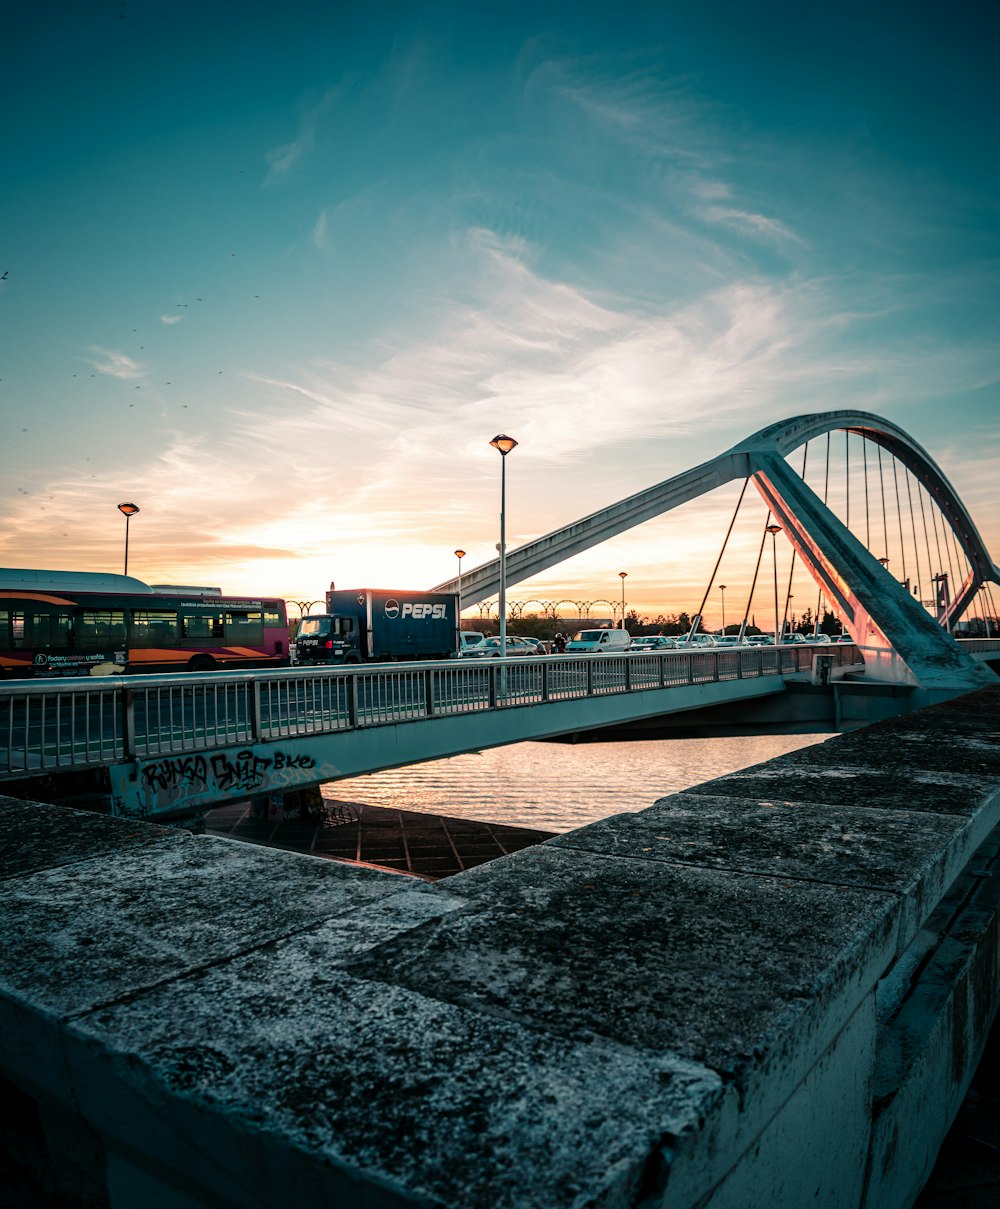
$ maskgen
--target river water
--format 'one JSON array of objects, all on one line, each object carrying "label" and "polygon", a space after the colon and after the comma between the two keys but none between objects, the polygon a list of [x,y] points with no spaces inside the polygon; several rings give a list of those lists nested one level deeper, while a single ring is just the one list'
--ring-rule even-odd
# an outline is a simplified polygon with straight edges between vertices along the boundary
[{"label": "river water", "polygon": [[614,814],[644,810],[661,797],[831,737],[823,734],[573,743],[527,742],[328,783],[321,788],[324,798],[560,832],[564,832]]}]

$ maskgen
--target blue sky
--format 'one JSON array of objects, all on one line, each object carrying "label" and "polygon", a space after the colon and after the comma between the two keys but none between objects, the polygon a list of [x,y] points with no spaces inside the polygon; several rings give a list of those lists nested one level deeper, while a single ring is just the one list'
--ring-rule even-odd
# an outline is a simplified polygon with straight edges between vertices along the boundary
[{"label": "blue sky", "polygon": [[[852,405],[899,422],[940,461],[995,553],[1000,546],[997,482],[998,293],[996,16],[987,5],[605,4],[94,3],[6,7],[0,253],[0,477],[3,565],[120,570],[123,499],[143,508],[131,527],[130,571],[151,581],[218,583],[228,589],[318,598],[328,583],[423,587],[452,575],[459,546],[470,568],[492,555],[498,535],[498,458],[487,442],[501,430],[521,441],[508,462],[508,541],[515,546],[713,456],[763,425],[790,415]],[[640,610],[696,606],[736,498],[725,491],[595,549],[517,591],[521,596],[616,596],[620,568]],[[753,572],[732,562],[724,573],[736,584]]]}]

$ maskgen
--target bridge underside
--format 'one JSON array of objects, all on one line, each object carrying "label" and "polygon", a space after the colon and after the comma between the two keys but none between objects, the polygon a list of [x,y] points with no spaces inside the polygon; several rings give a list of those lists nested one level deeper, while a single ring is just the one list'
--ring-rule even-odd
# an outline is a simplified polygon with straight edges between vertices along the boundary
[{"label": "bridge underside", "polygon": [[715,681],[592,698],[548,702],[544,705],[511,706],[491,712],[487,720],[481,712],[439,716],[347,731],[286,738],[278,741],[121,763],[109,767],[113,812],[145,819],[187,815],[251,795],[289,792],[338,779],[534,739],[540,739],[729,702],[771,697],[786,690],[781,675],[756,679]]}]

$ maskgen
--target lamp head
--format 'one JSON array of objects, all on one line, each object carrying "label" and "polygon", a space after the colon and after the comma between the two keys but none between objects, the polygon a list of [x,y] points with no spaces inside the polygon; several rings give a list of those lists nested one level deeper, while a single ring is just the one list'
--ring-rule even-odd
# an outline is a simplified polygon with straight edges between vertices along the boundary
[{"label": "lamp head", "polygon": [[766,532],[770,533],[772,536],[781,531],[782,527],[776,524],[773,524],[766,526]]},{"label": "lamp head", "polygon": [[504,434],[498,434],[488,443],[500,452],[503,458],[516,447],[518,443],[515,439]]},{"label": "lamp head", "polygon": [[139,506],[131,502],[123,502],[118,505],[118,509],[127,517],[137,514],[140,510]]},{"label": "lamp head", "polygon": [[620,571],[618,574],[620,578],[624,579],[625,578],[626,578],[628,573],[624,571]]},{"label": "lamp head", "polygon": [[455,556],[460,559],[466,557],[466,552],[461,549],[456,549],[454,552]]}]

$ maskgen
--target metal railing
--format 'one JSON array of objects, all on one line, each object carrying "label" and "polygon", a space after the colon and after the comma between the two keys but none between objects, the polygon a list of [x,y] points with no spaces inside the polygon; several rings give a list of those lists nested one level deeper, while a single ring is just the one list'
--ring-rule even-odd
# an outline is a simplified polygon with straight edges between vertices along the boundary
[{"label": "metal railing", "polygon": [[859,662],[856,647],[839,644],[822,646],[799,646],[539,657],[498,660],[457,659],[443,662],[214,673],[140,675],[114,678],[0,681],[0,781],[53,771],[82,768],[430,718],[694,684],[792,674],[811,669],[814,654],[835,655],[839,665]]}]

